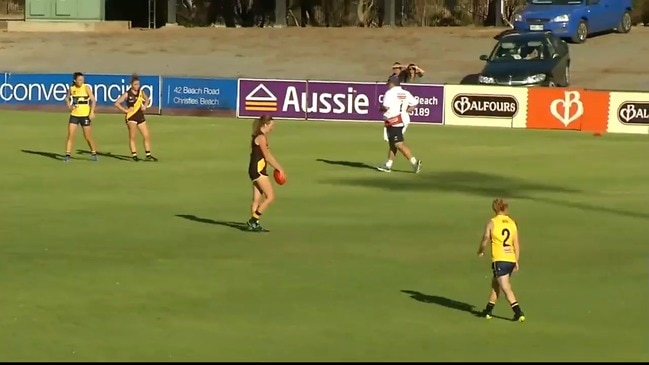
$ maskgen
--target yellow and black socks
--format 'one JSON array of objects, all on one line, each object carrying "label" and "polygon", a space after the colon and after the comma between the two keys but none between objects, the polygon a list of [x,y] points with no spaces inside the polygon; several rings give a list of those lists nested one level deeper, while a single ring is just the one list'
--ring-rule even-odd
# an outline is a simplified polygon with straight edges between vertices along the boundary
[{"label": "yellow and black socks", "polygon": [[495,306],[495,303],[490,301],[486,306],[484,310],[484,314],[492,314],[492,312]]},{"label": "yellow and black socks", "polygon": [[255,210],[251,217],[250,222],[257,223],[258,223],[261,217],[262,213],[257,210]]},{"label": "yellow and black socks", "polygon": [[523,314],[522,310],[518,302],[513,302],[515,303],[511,303],[511,307],[515,314],[519,316]]}]

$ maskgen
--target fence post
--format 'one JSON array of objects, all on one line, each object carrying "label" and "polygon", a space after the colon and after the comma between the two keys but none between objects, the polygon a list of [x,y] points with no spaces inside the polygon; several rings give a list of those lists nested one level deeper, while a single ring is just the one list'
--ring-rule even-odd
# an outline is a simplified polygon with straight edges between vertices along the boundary
[{"label": "fence post", "polygon": [[275,26],[278,27],[286,27],[287,25],[287,0],[276,0],[275,15]]},{"label": "fence post", "polygon": [[396,25],[396,0],[384,0],[384,20],[383,24],[391,27],[395,27]]}]

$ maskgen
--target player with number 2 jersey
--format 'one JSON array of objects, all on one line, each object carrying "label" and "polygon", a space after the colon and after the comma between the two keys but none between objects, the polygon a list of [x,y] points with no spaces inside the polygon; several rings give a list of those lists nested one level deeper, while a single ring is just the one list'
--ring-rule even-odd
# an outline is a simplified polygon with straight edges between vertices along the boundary
[{"label": "player with number 2 jersey", "polygon": [[520,250],[517,224],[508,214],[508,204],[502,199],[495,199],[492,203],[492,209],[496,215],[488,221],[478,252],[479,257],[484,256],[484,251],[488,243],[491,243],[492,268],[493,276],[491,284],[491,291],[489,301],[481,315],[488,319],[492,318],[492,312],[501,291],[504,293],[514,313],[514,320],[522,322],[526,319],[511,287],[510,278],[514,271],[519,270],[519,260]]}]

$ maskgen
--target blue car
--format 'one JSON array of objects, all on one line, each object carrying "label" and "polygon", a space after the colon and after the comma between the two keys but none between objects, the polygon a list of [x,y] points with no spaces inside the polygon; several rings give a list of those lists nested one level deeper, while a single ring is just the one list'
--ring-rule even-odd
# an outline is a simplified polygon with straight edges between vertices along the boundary
[{"label": "blue car", "polygon": [[590,34],[614,30],[620,33],[626,33],[630,32],[632,25],[631,13],[632,9],[632,0],[528,0],[527,5],[514,14],[513,21],[514,28],[518,30],[543,31],[550,31],[557,36],[564,39],[568,39],[575,43],[584,43]]}]

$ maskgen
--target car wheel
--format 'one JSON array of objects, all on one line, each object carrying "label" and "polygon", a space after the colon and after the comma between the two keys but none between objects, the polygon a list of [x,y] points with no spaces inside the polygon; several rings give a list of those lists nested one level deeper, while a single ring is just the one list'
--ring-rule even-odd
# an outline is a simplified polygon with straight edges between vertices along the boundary
[{"label": "car wheel", "polygon": [[548,87],[557,87],[556,83],[552,80],[549,80],[547,86]]},{"label": "car wheel", "polygon": [[629,33],[631,30],[632,24],[632,20],[631,13],[627,11],[626,11],[616,29],[618,33]]},{"label": "car wheel", "polygon": [[583,43],[586,41],[588,34],[588,26],[587,24],[583,19],[578,25],[576,33],[572,38],[571,40],[575,43]]}]

